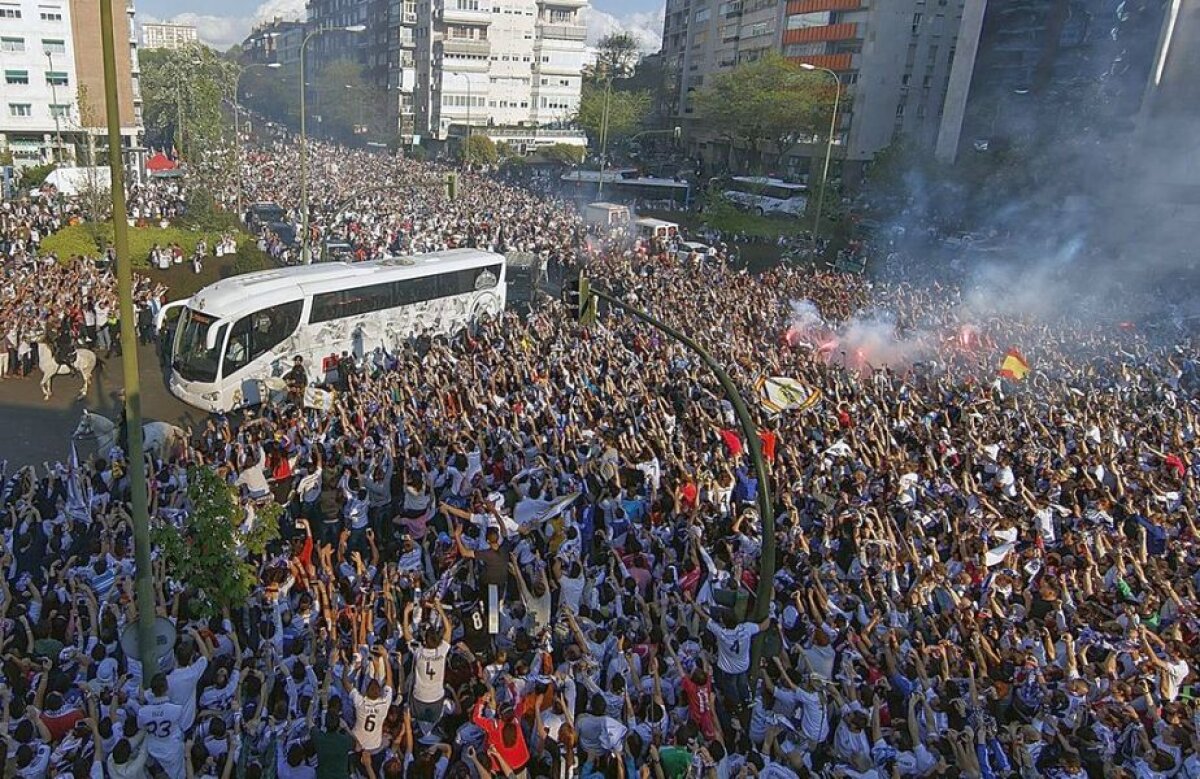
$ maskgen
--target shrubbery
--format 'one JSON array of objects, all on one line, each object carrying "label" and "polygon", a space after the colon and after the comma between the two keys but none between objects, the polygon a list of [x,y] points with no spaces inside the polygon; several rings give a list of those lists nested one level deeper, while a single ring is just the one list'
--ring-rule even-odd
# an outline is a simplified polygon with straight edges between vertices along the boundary
[{"label": "shrubbery", "polygon": [[[130,253],[134,267],[148,267],[149,254],[155,245],[164,246],[177,243],[182,247],[184,254],[190,256],[200,239],[206,239],[210,248],[220,239],[221,233],[217,231],[198,231],[172,227],[164,228],[152,227],[138,228],[129,228]],[[98,256],[103,248],[113,243],[113,228],[111,222],[99,225],[80,224],[67,227],[42,240],[41,249],[42,253],[54,253],[62,262],[78,255]],[[249,247],[257,250],[249,236],[239,236],[239,252]]]}]

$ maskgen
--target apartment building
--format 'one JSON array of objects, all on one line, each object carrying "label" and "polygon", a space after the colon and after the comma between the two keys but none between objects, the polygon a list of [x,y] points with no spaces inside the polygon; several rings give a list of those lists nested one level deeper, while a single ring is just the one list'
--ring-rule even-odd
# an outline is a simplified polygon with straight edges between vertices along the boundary
[{"label": "apartment building", "polygon": [[141,46],[143,50],[164,49],[176,50],[199,44],[196,26],[191,25],[160,23],[147,23],[142,25],[142,39]]},{"label": "apartment building", "polygon": [[[11,150],[17,168],[57,161],[69,164],[79,156],[77,149],[87,148],[94,154],[98,144],[106,147],[107,122],[104,101],[103,57],[99,27],[99,0],[0,0],[0,67],[4,78],[0,101],[0,149]],[[142,126],[137,40],[133,0],[127,0],[124,13],[114,15],[114,35],[117,48],[117,68],[122,144],[131,153],[130,170],[139,171],[143,131]]]},{"label": "apartment building", "polygon": [[[964,0],[691,0],[667,0],[662,45],[664,63],[674,77],[677,115],[687,130],[692,148],[704,157],[726,161],[736,158],[736,152],[694,121],[695,95],[714,75],[762,57],[768,51],[778,51],[792,62],[809,64],[835,72],[847,97],[840,110],[834,155],[852,176],[879,151],[901,137],[931,148],[936,142],[948,81],[957,46]],[[799,145],[788,159],[778,161],[779,170],[801,177],[808,173],[812,158],[824,154],[824,138],[814,138],[812,143]]]},{"label": "apartment building", "polygon": [[305,22],[285,20],[277,17],[271,21],[262,23],[254,27],[242,44],[243,57],[249,62],[257,64],[278,64],[284,66],[298,66],[300,49],[306,30]]},{"label": "apartment building", "polygon": [[967,0],[962,36],[952,78],[953,83],[937,145],[938,157],[949,162],[970,151],[985,152],[1014,142],[1043,141],[1077,135],[1080,128],[1132,129],[1154,66],[1160,32],[1170,7],[1179,8],[1181,3],[1123,3],[1118,7],[1105,0]]},{"label": "apartment building", "polygon": [[578,107],[585,56],[585,28],[579,21],[579,11],[586,6],[586,0],[421,0],[417,6],[414,57],[415,67],[414,117],[418,133],[438,141],[467,134],[467,127],[504,128],[566,125]]}]

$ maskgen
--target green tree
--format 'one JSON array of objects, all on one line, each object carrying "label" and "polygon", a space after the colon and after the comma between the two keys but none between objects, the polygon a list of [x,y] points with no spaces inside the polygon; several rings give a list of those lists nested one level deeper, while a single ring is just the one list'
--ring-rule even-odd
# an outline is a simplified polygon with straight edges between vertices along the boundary
[{"label": "green tree", "polygon": [[227,138],[229,122],[222,110],[222,100],[231,96],[236,74],[233,65],[207,46],[190,46],[175,50],[150,50],[140,56],[143,103],[143,116],[149,144],[176,148],[183,157],[190,161],[204,160],[220,150]]},{"label": "green tree", "polygon": [[602,81],[608,78],[625,78],[631,75],[640,55],[636,40],[628,33],[611,33],[598,41],[595,66],[590,70],[593,80]]},{"label": "green tree", "polygon": [[632,134],[650,110],[650,93],[641,90],[637,91],[608,90],[605,83],[585,82],[582,87],[579,107],[575,120],[594,142],[599,142],[604,116],[606,99],[608,103],[608,135],[610,146],[614,140]]},{"label": "green tree", "polygon": [[776,52],[740,66],[715,76],[696,96],[695,109],[697,124],[710,128],[730,142],[744,146],[753,168],[760,164],[762,151],[771,144],[778,155],[783,156],[802,139],[827,130],[836,88],[826,74],[803,70]]},{"label": "green tree", "polygon": [[499,160],[499,154],[496,144],[487,135],[473,134],[468,137],[462,147],[460,155],[467,164],[480,164],[493,165]]},{"label": "green tree", "polygon": [[14,163],[14,158],[11,150],[6,148],[7,149],[0,150],[0,166],[12,166]]},{"label": "green tree", "polygon": [[29,167],[27,167],[21,170],[17,185],[22,189],[30,189],[40,187],[52,171],[57,167],[55,163],[48,163]]},{"label": "green tree", "polygon": [[153,529],[153,541],[161,549],[170,577],[187,585],[192,594],[193,613],[202,616],[212,615],[246,602],[257,583],[257,566],[247,561],[247,556],[261,556],[269,543],[279,536],[278,519],[283,510],[274,502],[255,508],[253,519],[249,518],[240,503],[237,489],[228,485],[216,472],[208,469],[195,469],[190,475],[188,493],[193,509],[181,529],[166,521]]},{"label": "green tree", "polygon": [[541,155],[544,159],[564,165],[573,165],[581,163],[584,157],[584,149],[579,146],[562,143],[556,143],[541,151]]}]

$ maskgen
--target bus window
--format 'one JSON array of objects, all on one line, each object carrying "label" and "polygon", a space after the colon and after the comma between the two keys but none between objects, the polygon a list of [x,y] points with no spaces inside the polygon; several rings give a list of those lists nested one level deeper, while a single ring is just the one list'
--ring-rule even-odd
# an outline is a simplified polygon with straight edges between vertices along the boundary
[{"label": "bus window", "polygon": [[310,316],[310,325],[364,314],[391,308],[396,305],[393,283],[378,284],[315,295]]},{"label": "bus window", "polygon": [[183,380],[187,381],[209,383],[215,381],[217,377],[220,348],[224,341],[224,333],[218,332],[216,339],[217,346],[210,350],[205,347],[210,327],[225,327],[217,324],[216,318],[191,309],[185,309],[180,318],[176,334],[173,366]]},{"label": "bus window", "polygon": [[303,301],[292,301],[242,317],[232,326],[225,353],[223,374],[229,376],[278,345],[295,331],[299,323]]}]

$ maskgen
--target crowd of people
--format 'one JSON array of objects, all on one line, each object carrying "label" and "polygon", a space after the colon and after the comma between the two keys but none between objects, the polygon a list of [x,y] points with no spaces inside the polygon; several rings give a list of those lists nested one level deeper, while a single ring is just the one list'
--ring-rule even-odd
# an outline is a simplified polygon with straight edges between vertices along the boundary
[{"label": "crowd of people", "polygon": [[[266,500],[283,505],[279,541],[251,560],[257,586],[246,604],[205,616],[206,594],[155,565],[156,604],[135,599],[129,465],[118,448],[75,466],[9,467],[3,483],[1,744],[6,769],[21,777],[327,777],[669,779],[968,777],[1200,777],[1195,679],[1200,538],[1196,528],[1198,377],[1190,340],[1162,343],[1116,319],[1040,318],[978,307],[958,289],[784,266],[757,273],[731,268],[723,254],[682,260],[665,244],[587,237],[571,208],[479,175],[465,175],[457,201],[445,199],[439,168],[314,144],[315,236],[346,239],[367,257],[464,244],[541,252],[557,267],[587,266],[589,275],[705,347],[749,400],[755,434],[748,439],[722,386],[693,352],[639,320],[612,310],[585,328],[550,301],[523,317],[511,312],[450,337],[415,334],[404,349],[345,365],[344,389],[328,407],[309,408],[295,394],[245,415],[209,417],[183,447],[147,464],[154,522],[187,525],[196,468],[212,469],[240,495],[242,528],[251,528]],[[120,631],[147,607],[172,620],[178,638],[162,669],[146,669],[121,649]],[[297,202],[284,142],[260,150],[247,201]],[[808,391],[796,408],[760,404],[760,378],[787,377]],[[337,200],[385,167],[397,190]],[[864,339],[864,312],[887,312],[887,328]],[[1002,355],[1015,346],[1026,369],[997,376]],[[765,483],[753,465],[752,449],[766,458]]]}]

